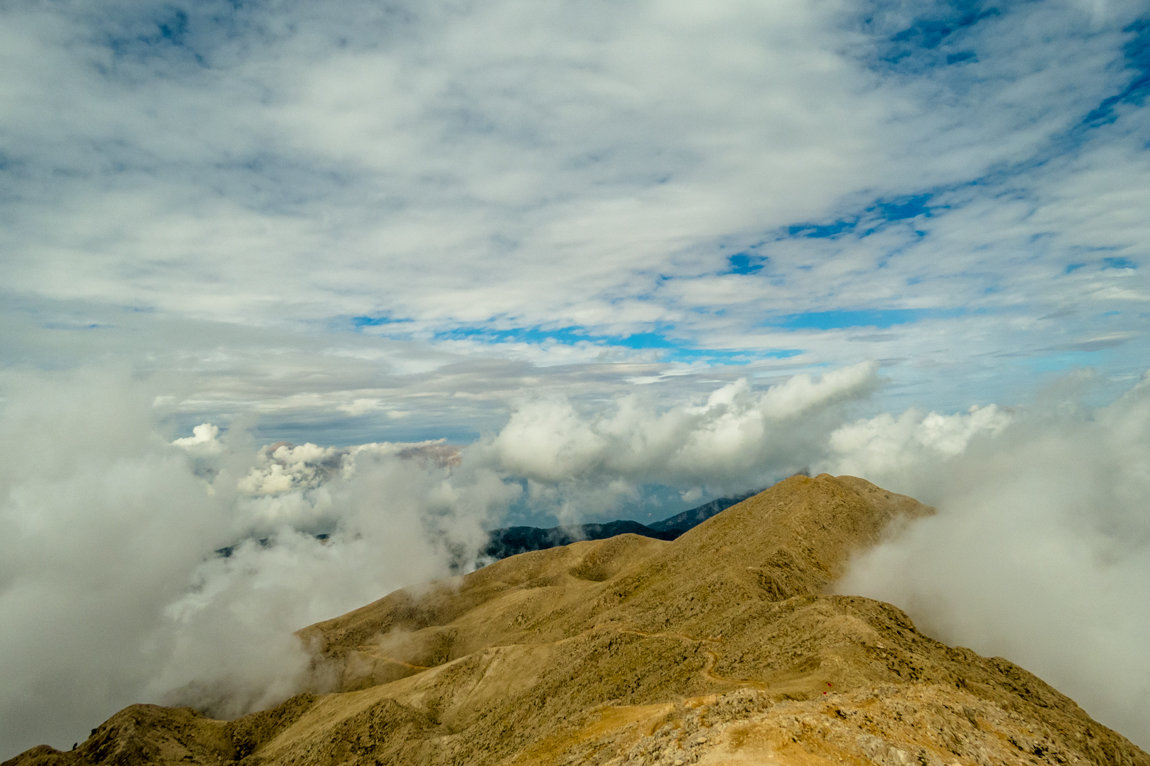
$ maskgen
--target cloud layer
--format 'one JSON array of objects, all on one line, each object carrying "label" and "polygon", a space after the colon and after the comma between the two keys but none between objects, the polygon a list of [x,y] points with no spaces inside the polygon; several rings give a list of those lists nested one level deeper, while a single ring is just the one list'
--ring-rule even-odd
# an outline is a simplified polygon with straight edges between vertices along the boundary
[{"label": "cloud layer", "polygon": [[[491,473],[451,464],[434,445],[367,445],[346,457],[328,477],[317,478],[338,451],[309,445],[287,448],[257,453],[240,432],[223,439],[210,424],[169,444],[153,410],[151,387],[120,374],[106,373],[59,379],[8,380],[0,425],[6,436],[0,456],[0,520],[7,531],[0,543],[0,663],[5,681],[0,696],[0,742],[6,754],[45,741],[64,748],[121,706],[144,700],[208,706],[218,714],[237,714],[279,700],[305,683],[309,657],[291,632],[373,600],[397,587],[445,575],[451,556],[478,550],[493,509],[504,507],[520,490]],[[227,558],[213,552],[234,545]]]},{"label": "cloud layer", "polygon": [[321,9],[299,2],[147,7],[134,3],[10,3],[3,8],[2,172],[16,183],[0,203],[0,246],[6,266],[0,345],[6,359],[49,369],[93,357],[180,373],[188,426],[262,413],[268,436],[334,443],[479,435],[503,422],[510,392],[526,387],[601,398],[642,379],[667,391],[668,401],[709,392],[715,379],[775,376],[883,359],[891,401],[946,410],[965,405],[972,382],[980,402],[1017,400],[1033,377],[1090,363],[1122,389],[1145,357],[1147,156],[1144,111],[1147,26],[1135,3],[1008,3],[982,13],[951,3],[732,3],[699,12],[669,0],[633,6],[547,7],[356,2]]},{"label": "cloud layer", "polygon": [[1145,378],[1118,400],[1100,409],[1082,406],[1079,392],[1052,392],[1029,408],[1010,413],[988,408],[950,417],[910,412],[897,419],[886,416],[845,426],[831,438],[838,468],[861,473],[889,488],[906,491],[938,507],[938,515],[915,523],[895,538],[860,557],[838,587],[843,592],[860,593],[896,603],[906,609],[922,628],[948,642],[970,646],[983,654],[1004,656],[1035,672],[1080,703],[1089,713],[1148,748],[1144,711],[1150,703],[1150,662],[1144,649],[1150,641],[1150,421],[1150,378]]},{"label": "cloud layer", "polygon": [[644,484],[669,485],[688,495],[733,493],[762,488],[780,478],[803,469],[822,451],[827,436],[841,420],[847,405],[871,395],[877,386],[876,365],[865,363],[826,374],[817,380],[802,374],[765,389],[755,390],[745,378],[719,388],[700,403],[681,403],[664,410],[637,394],[622,398],[611,407],[581,413],[566,399],[530,400],[515,410],[497,437],[474,448],[502,471],[527,480],[536,506],[554,505],[563,519],[575,521],[597,510],[613,511],[622,497],[637,497]]},{"label": "cloud layer", "polygon": [[0,744],[13,752],[44,740],[63,747],[123,705],[144,700],[204,706],[228,716],[266,705],[321,678],[309,674],[307,654],[292,631],[371,601],[399,586],[445,575],[450,561],[480,550],[487,529],[525,505],[538,521],[603,518],[672,490],[689,499],[756,488],[801,468],[853,473],[937,505],[940,511],[858,559],[839,588],[895,602],[942,639],[1008,657],[1056,684],[1106,723],[1137,739],[1150,671],[1142,652],[1150,632],[1150,530],[1144,510],[1150,497],[1150,386],[1144,380],[1108,406],[1085,405],[1097,383],[1085,374],[1070,378],[1021,407],[977,406],[957,415],[915,410],[858,418],[859,409],[881,384],[875,364],[865,364],[763,387],[742,380],[667,407],[633,395],[596,407],[545,397],[521,401],[498,432],[460,450],[433,443],[360,445],[350,448],[281,444],[256,447],[246,433],[203,424],[185,436],[173,435],[154,381],[141,382],[121,373],[9,377],[4,391],[0,521],[10,532],[0,543],[0,658],[6,681],[0,695]]}]

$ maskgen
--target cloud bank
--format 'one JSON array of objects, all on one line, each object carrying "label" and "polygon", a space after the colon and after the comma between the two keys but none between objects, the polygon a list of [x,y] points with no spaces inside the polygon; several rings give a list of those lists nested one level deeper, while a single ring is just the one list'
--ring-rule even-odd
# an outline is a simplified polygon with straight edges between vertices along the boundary
[{"label": "cloud bank", "polygon": [[616,513],[621,502],[640,500],[649,484],[661,484],[689,496],[761,486],[811,460],[848,408],[876,389],[878,367],[869,363],[812,377],[803,374],[763,388],[744,380],[718,387],[706,397],[664,406],[634,394],[601,411],[571,400],[546,398],[522,401],[499,431],[462,449],[440,442],[370,443],[348,447],[279,443],[256,447],[248,433],[203,422],[186,435],[172,434],[171,397],[156,397],[157,383],[120,372],[6,375],[0,425],[7,436],[0,459],[0,523],[11,532],[0,543],[0,657],[7,681],[0,690],[0,743],[11,752],[45,741],[64,748],[117,709],[138,700],[193,705],[231,716],[270,704],[310,683],[308,654],[292,635],[297,628],[370,602],[397,587],[446,575],[450,561],[475,553],[526,486],[525,504],[537,518],[579,521]]},{"label": "cloud bank", "polygon": [[1150,746],[1145,713],[1150,704],[1150,481],[1150,377],[1145,377],[1122,397],[1103,408],[1081,404],[1086,391],[1050,391],[1028,406],[1009,412],[990,407],[952,416],[908,412],[897,418],[885,415],[843,426],[831,437],[832,469],[860,474],[888,488],[909,493],[938,507],[938,515],[916,522],[893,539],[860,556],[837,588],[890,601],[905,608],[924,630],[948,642],[967,645],[984,654],[1004,656],[1036,673],[1081,704],[1089,713],[1146,748]]},{"label": "cloud bank", "polygon": [[[0,420],[0,524],[7,531],[0,542],[0,659],[4,680],[0,694],[0,745],[7,754],[46,741],[65,748],[120,707],[142,700],[205,706],[222,715],[234,715],[275,702],[307,683],[308,655],[291,634],[296,629],[371,601],[395,588],[445,575],[451,556],[478,549],[493,509],[504,507],[520,490],[491,473],[453,464],[436,445],[367,445],[353,452],[303,445],[256,452],[242,432],[224,434],[208,423],[172,443],[158,418],[153,387],[116,372],[78,376],[7,378]],[[226,558],[214,551],[235,545]]]},{"label": "cloud bank", "polygon": [[0,425],[9,437],[0,448],[0,522],[11,532],[0,541],[0,657],[6,682],[0,690],[0,743],[11,752],[45,741],[64,748],[123,705],[138,701],[195,704],[228,716],[265,706],[317,680],[292,631],[374,600],[396,587],[445,575],[452,556],[475,551],[516,502],[569,521],[605,516],[660,485],[692,498],[762,486],[800,468],[852,473],[936,505],[940,512],[859,558],[839,588],[895,602],[939,638],[1010,658],[1054,683],[1103,721],[1145,744],[1138,713],[1147,702],[1150,558],[1150,453],[1150,379],[1105,406],[1088,405],[1095,387],[1089,375],[1071,378],[1020,407],[983,406],[952,414],[916,410],[857,417],[882,380],[869,363],[765,386],[742,381],[716,387],[708,396],[666,404],[634,395],[598,404],[544,397],[520,401],[502,428],[462,449],[435,442],[334,447],[279,443],[256,448],[246,432],[202,424],[183,436],[174,433],[153,383],[119,373],[7,377]]},{"label": "cloud bank", "polygon": [[619,399],[611,406],[580,413],[572,402],[563,398],[529,400],[514,410],[502,431],[475,449],[505,473],[527,479],[534,502],[555,505],[561,517],[572,521],[597,510],[613,511],[621,497],[635,497],[644,484],[662,484],[697,496],[700,489],[722,494],[761,488],[784,476],[809,466],[850,404],[871,395],[878,385],[877,364],[864,363],[816,377],[797,375],[775,385],[757,390],[745,378],[717,388],[702,403],[680,403],[665,409],[638,393]]}]

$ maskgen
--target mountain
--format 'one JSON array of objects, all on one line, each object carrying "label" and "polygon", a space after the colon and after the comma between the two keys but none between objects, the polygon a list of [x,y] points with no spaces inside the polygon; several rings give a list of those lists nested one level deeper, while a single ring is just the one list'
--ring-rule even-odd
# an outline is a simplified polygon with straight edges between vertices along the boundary
[{"label": "mountain", "polygon": [[489,541],[482,553],[486,559],[497,560],[522,553],[562,546],[581,541],[606,539],[622,534],[635,534],[656,539],[671,540],[716,514],[750,496],[746,495],[735,498],[719,498],[649,525],[629,520],[620,520],[603,523],[589,523],[547,528],[520,526],[494,529],[489,534]]},{"label": "mountain", "polygon": [[493,561],[524,553],[564,546],[575,542],[601,540],[623,534],[633,534],[656,539],[671,540],[679,535],[674,532],[661,532],[639,522],[628,520],[618,520],[604,523],[589,523],[547,528],[516,526],[492,530],[489,534],[489,540],[482,552],[482,556]]},{"label": "mountain", "polygon": [[1150,755],[1091,718],[1067,697],[1007,660],[945,645],[921,633],[898,607],[866,598],[825,594],[853,551],[874,543],[891,521],[929,514],[932,509],[854,477],[792,477],[696,526],[671,542],[628,534],[514,556],[453,580],[398,591],[343,616],[305,628],[299,634],[315,650],[315,680],[328,686],[234,721],[214,720],[189,710],[135,704],[112,717],[71,753],[36,747],[8,764],[232,763],[255,764],[937,764],[1150,764]]},{"label": "mountain", "polygon": [[753,492],[739,496],[726,498],[718,498],[655,523],[649,525],[651,529],[658,533],[673,533],[675,537],[691,529],[724,510],[757,494]]}]

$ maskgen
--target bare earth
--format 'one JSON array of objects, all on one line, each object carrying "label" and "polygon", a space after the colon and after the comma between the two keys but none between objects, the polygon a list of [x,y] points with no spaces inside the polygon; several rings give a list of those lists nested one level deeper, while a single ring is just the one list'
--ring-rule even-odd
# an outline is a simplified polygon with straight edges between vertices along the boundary
[{"label": "bare earth", "polygon": [[1013,663],[942,644],[920,633],[897,607],[866,598],[821,595],[854,550],[874,543],[888,525],[932,510],[854,477],[791,477],[668,543],[629,535],[515,556],[453,581],[393,593],[379,601],[299,633],[316,648],[316,686],[334,691],[297,695],[276,708],[231,721],[214,720],[190,710],[136,704],[114,715],[73,752],[37,747],[4,764],[33,764],[781,764],[1150,764],[1150,755],[1091,718],[1068,698]]}]

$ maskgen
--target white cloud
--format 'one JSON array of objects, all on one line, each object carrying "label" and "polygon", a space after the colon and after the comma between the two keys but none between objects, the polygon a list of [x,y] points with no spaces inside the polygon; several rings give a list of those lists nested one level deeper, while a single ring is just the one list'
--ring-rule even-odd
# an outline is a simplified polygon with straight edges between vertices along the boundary
[{"label": "white cloud", "polygon": [[[921,368],[936,364],[951,381],[971,371],[990,388],[983,400],[1010,398],[1034,371],[995,362],[995,353],[1032,353],[1089,337],[1135,332],[1126,356],[1098,355],[1091,363],[1124,377],[1144,347],[1136,308],[1150,293],[1141,271],[1063,270],[1104,255],[1144,264],[1145,122],[1134,99],[1113,104],[1111,121],[1084,128],[1080,121],[1139,76],[1122,47],[1132,41],[1132,7],[1049,2],[1012,7],[965,27],[946,4],[860,6],[845,2],[723,5],[697,17],[673,2],[583,8],[484,6],[279,5],[276,10],[207,3],[188,10],[185,26],[172,10],[131,4],[5,6],[4,171],[20,179],[17,194],[0,202],[0,242],[6,257],[4,357],[49,367],[92,356],[183,371],[201,406],[191,416],[226,423],[241,410],[277,411],[283,422],[370,422],[378,432],[425,382],[409,377],[399,403],[371,378],[470,365],[475,372],[462,394],[496,390],[495,401],[542,378],[573,386],[575,369],[626,361],[649,369],[601,368],[588,373],[609,397],[631,380],[681,373],[672,355],[591,341],[489,343],[452,334],[462,325],[505,330],[568,327],[616,337],[655,330],[698,349],[800,348],[807,371],[874,358],[892,360],[887,374],[926,407],[956,405],[954,391],[916,393]],[[882,333],[773,331],[770,319],[813,309],[962,308],[935,321],[906,323]],[[415,400],[421,436],[437,436],[434,423],[477,417],[471,435],[495,424],[440,391]],[[875,200],[930,194],[931,213],[891,223]],[[858,219],[835,238],[789,236],[787,226]],[[726,274],[726,257],[748,248],[768,258],[759,274]],[[377,334],[352,334],[350,316],[408,320],[366,328]],[[1042,322],[1041,316],[1090,302],[1067,322]],[[933,34],[926,18],[953,31],[938,42],[914,36]],[[212,343],[196,337],[213,322]]]},{"label": "white cloud", "polygon": [[220,454],[224,450],[224,446],[219,439],[220,430],[218,426],[210,423],[204,423],[194,427],[192,436],[175,439],[172,444],[183,449],[194,455],[209,457]]},{"label": "white cloud", "polygon": [[[6,437],[0,448],[0,521],[7,531],[0,543],[0,661],[6,673],[0,694],[0,748],[13,752],[46,741],[63,748],[123,705],[141,701],[212,704],[219,713],[236,713],[266,704],[297,689],[308,668],[308,656],[290,635],[298,628],[364,604],[397,587],[444,575],[455,545],[465,555],[482,545],[484,525],[520,491],[487,471],[466,466],[444,444],[368,444],[354,450],[284,445],[255,454],[242,433],[221,433],[208,423],[172,444],[158,426],[150,386],[119,373],[6,377],[0,423]],[[243,541],[227,559],[213,551]],[[310,534],[318,525],[330,535],[324,541]],[[252,469],[261,481],[244,481]]]},{"label": "white cloud", "polygon": [[680,403],[662,411],[638,394],[622,398],[609,407],[583,412],[567,399],[542,399],[525,402],[512,413],[505,427],[493,438],[473,448],[502,471],[531,480],[532,495],[538,501],[556,503],[560,512],[614,511],[619,500],[633,495],[642,484],[657,483],[687,489],[702,484],[722,493],[758,488],[803,468],[822,452],[824,439],[840,421],[846,405],[870,395],[878,384],[876,365],[865,363],[823,375],[819,380],[802,374],[757,391],[745,378],[715,389],[702,404]]},{"label": "white cloud", "polygon": [[996,436],[1011,422],[1011,414],[993,405],[972,408],[966,414],[944,415],[934,412],[924,413],[911,409],[897,416],[887,413],[841,426],[829,436],[830,453],[835,456],[835,472],[868,477],[881,484],[885,481],[904,481],[909,466],[931,465],[963,453],[973,438]]},{"label": "white cloud", "polygon": [[873,596],[903,606],[923,629],[948,642],[970,646],[983,654],[1005,656],[1044,678],[1079,702],[1092,715],[1147,747],[1143,712],[1150,703],[1150,668],[1144,648],[1150,641],[1150,522],[1145,510],[1150,504],[1150,377],[1111,405],[1095,409],[1055,393],[1011,414],[989,407],[950,417],[909,412],[898,418],[884,416],[842,427],[832,436],[831,470],[857,471],[891,489],[910,492],[939,508],[938,515],[916,522],[895,538],[860,557],[838,587],[842,591]]}]

